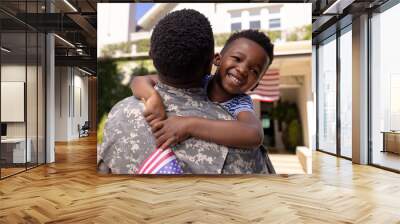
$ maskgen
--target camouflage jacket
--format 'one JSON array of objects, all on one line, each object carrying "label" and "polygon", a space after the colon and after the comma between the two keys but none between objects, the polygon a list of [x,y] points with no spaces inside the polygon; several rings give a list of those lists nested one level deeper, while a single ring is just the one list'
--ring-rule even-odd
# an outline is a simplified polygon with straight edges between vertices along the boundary
[{"label": "camouflage jacket", "polygon": [[[143,161],[148,157],[155,148],[155,139],[151,131],[150,127],[146,122],[142,114],[144,107],[143,103],[134,97],[128,97],[115,105],[110,112],[103,133],[103,141],[99,149],[98,156],[98,161],[102,163],[111,170],[112,173],[125,174],[134,174],[138,172],[138,168]],[[175,146],[174,151],[185,173],[202,174],[216,174],[225,173],[229,174],[258,173],[268,173],[265,160],[265,157],[260,149],[236,149],[193,138],[190,138]],[[163,99],[166,107],[166,111],[168,115],[188,116],[196,116],[211,119],[232,120],[232,117],[222,107],[217,104],[207,100],[206,93],[203,88],[184,89],[179,89],[160,83],[155,87]]]}]

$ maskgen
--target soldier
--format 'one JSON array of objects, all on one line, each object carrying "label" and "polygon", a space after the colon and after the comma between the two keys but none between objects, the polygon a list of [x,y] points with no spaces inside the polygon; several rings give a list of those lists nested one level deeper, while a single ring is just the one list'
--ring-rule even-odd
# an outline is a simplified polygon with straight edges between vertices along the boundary
[{"label": "soldier", "polygon": [[[212,30],[209,22],[205,16],[194,10],[185,9],[170,13],[157,24],[152,33],[150,55],[159,74],[159,80],[155,88],[166,106],[165,110],[167,115],[194,116],[210,119],[232,120],[231,116],[219,105],[208,100],[203,84],[204,76],[210,74],[214,50],[214,42]],[[104,129],[103,140],[99,152],[99,162],[98,166],[100,171],[125,174],[134,174],[138,172],[138,166],[155,150],[156,144],[151,129],[143,115],[144,106],[152,103],[151,97],[144,103],[134,97],[128,97],[114,106],[110,113]],[[184,173],[207,174],[234,173],[269,173],[264,152],[259,149],[250,150],[230,148],[193,138],[189,138],[174,147],[174,151],[184,172]]]}]

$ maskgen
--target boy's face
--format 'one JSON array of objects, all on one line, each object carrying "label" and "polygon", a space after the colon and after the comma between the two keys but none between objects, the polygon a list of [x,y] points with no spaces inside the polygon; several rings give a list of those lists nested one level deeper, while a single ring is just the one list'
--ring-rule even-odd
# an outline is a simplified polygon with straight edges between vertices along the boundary
[{"label": "boy's face", "polygon": [[244,93],[255,87],[258,82],[262,77],[269,65],[270,59],[264,49],[255,42],[245,38],[239,38],[230,43],[228,47],[223,51],[221,55],[216,55],[214,62],[219,67],[218,72],[221,78],[222,85],[225,90],[226,91],[231,94],[239,94]]}]

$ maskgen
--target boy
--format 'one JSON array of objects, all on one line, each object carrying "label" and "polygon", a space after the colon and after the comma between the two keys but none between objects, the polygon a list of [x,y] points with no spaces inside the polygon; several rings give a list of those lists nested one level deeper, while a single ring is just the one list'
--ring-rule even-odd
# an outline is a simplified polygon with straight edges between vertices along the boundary
[{"label": "boy", "polygon": [[149,123],[156,138],[157,147],[165,149],[178,143],[190,137],[193,137],[220,144],[235,147],[252,149],[261,145],[263,138],[263,133],[261,125],[258,119],[255,115],[251,98],[244,93],[254,88],[263,76],[271,63],[273,58],[273,46],[269,38],[263,33],[256,30],[247,30],[232,34],[219,55],[214,55],[214,65],[218,67],[215,76],[207,75],[204,80],[204,87],[207,91],[208,98],[212,101],[219,104],[236,119],[232,121],[211,120],[197,117],[188,117],[172,116],[166,119],[164,106],[160,97],[153,87],[157,82],[157,76],[135,77],[132,82],[131,86],[134,96],[144,99],[146,103],[146,109],[145,113],[146,121]]}]

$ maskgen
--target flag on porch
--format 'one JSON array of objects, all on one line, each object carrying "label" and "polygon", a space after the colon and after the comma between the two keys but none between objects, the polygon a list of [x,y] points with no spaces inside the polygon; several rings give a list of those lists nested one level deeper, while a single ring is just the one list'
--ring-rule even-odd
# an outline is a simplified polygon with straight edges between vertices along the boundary
[{"label": "flag on porch", "polygon": [[260,81],[258,87],[252,91],[247,92],[253,100],[258,100],[264,102],[271,102],[278,101],[280,96],[279,83],[279,71],[277,70],[268,70],[267,72]]}]

